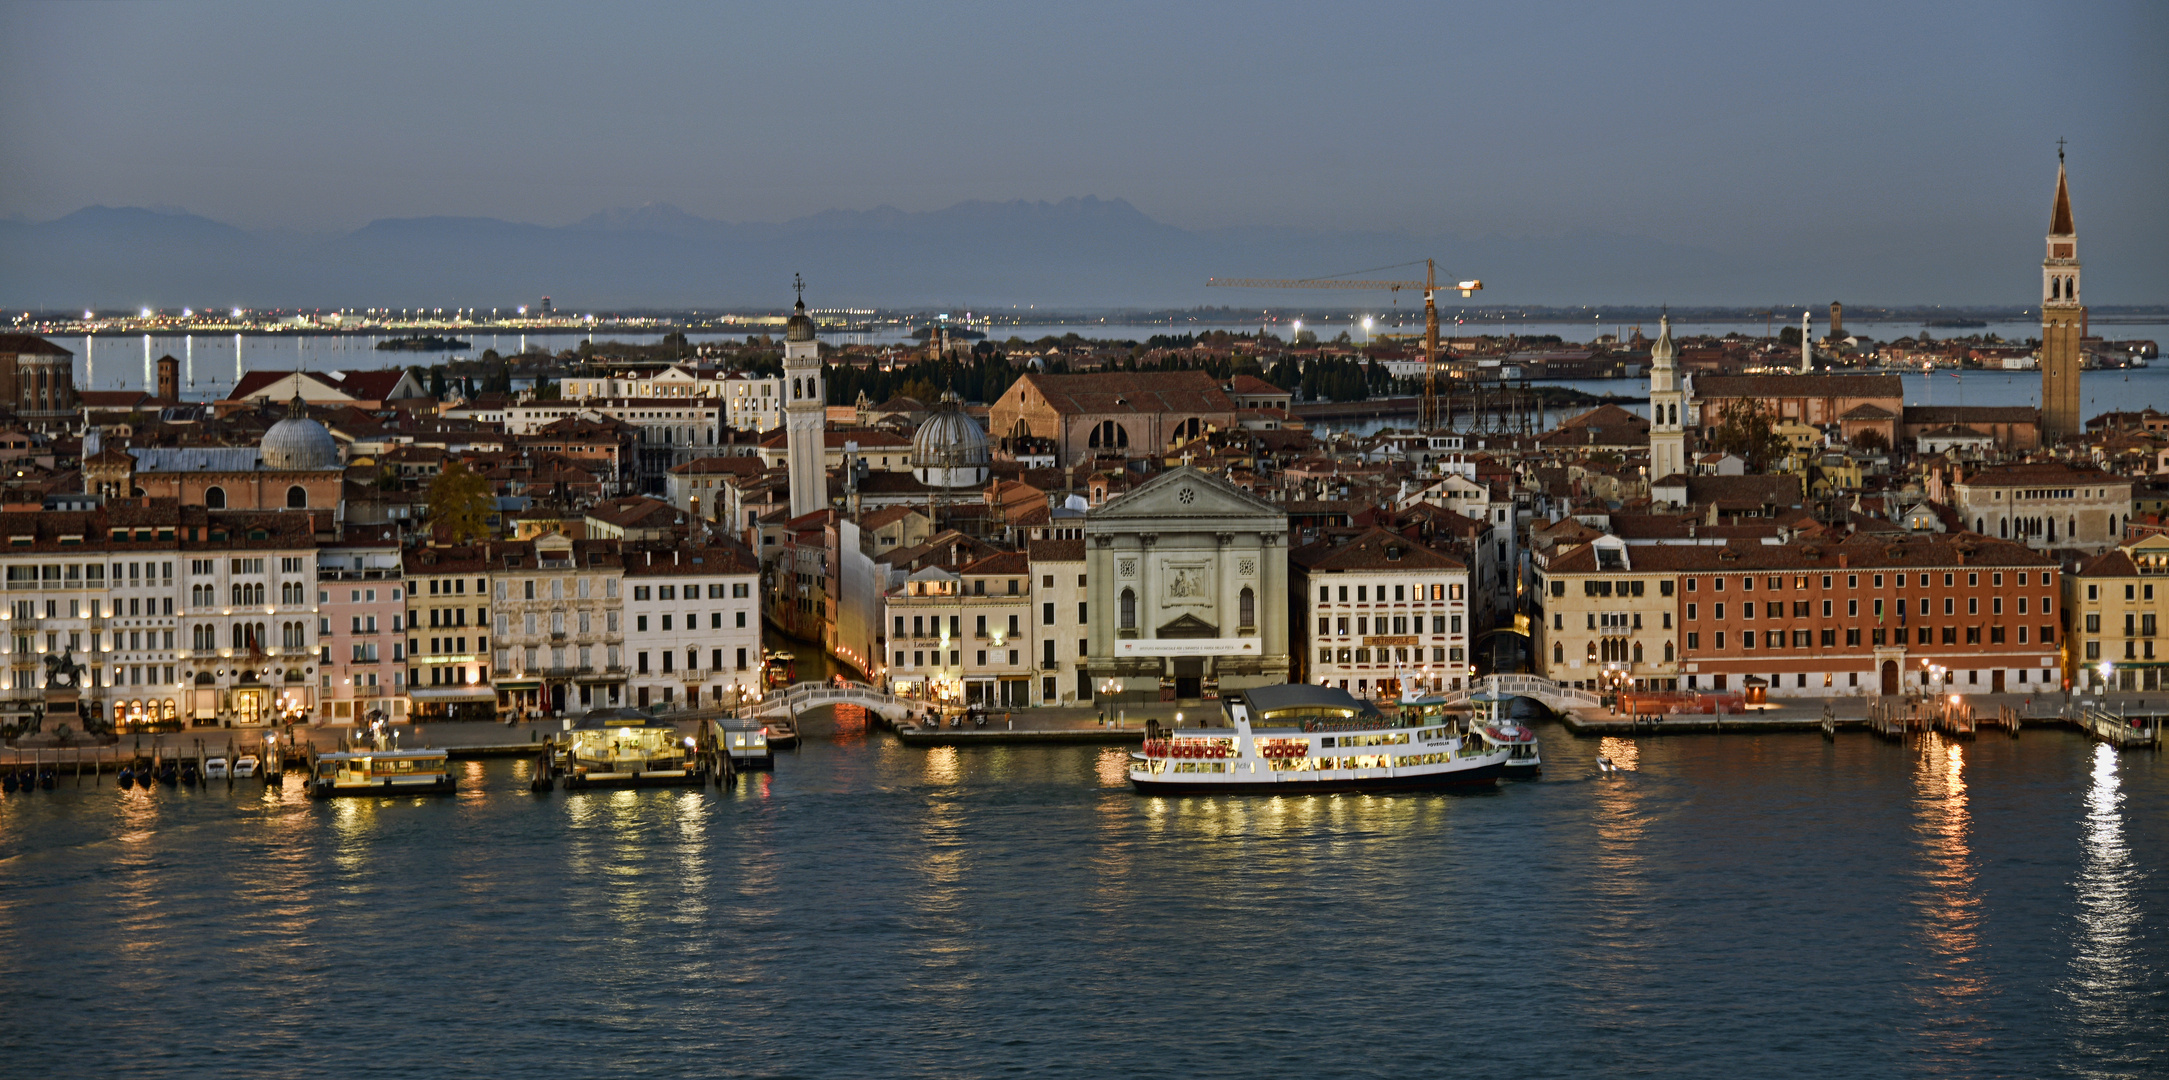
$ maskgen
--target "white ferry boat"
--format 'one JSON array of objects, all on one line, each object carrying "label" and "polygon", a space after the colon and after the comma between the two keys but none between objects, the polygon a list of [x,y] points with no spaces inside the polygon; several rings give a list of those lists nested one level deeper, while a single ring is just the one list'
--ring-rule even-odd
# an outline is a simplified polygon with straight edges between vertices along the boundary
[{"label": "white ferry boat", "polygon": [[1224,792],[1314,793],[1393,791],[1494,784],[1510,758],[1507,749],[1467,743],[1451,723],[1385,718],[1372,706],[1336,688],[1296,683],[1227,693],[1221,697],[1228,727],[1175,730],[1165,738],[1151,739],[1133,757],[1129,778],[1139,792],[1178,794]]},{"label": "white ferry boat", "polygon": [[456,789],[456,778],[450,774],[446,751],[440,749],[415,749],[407,750],[360,750],[317,754],[307,792],[311,797],[367,796],[451,793]]},{"label": "white ferry boat", "polygon": [[[1502,709],[1504,698],[1486,694],[1476,694],[1468,698],[1474,709],[1458,721],[1464,740],[1507,751],[1508,759],[1502,775],[1509,779],[1535,779],[1541,774],[1541,759],[1536,734],[1530,727],[1504,715]],[[1402,716],[1423,726],[1457,722],[1446,710],[1444,697],[1428,696],[1405,699],[1401,702]]]}]

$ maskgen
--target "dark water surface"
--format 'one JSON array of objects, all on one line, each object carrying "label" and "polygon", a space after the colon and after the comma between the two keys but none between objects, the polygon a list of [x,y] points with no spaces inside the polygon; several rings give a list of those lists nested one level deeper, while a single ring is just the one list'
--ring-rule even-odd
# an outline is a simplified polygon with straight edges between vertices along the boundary
[{"label": "dark water surface", "polygon": [[[0,1076],[989,1076],[2144,1076],[2169,1072],[2169,769],[2151,753],[2117,755],[2061,732],[1903,747],[1810,735],[1579,741],[1545,730],[1549,778],[1477,796],[1142,800],[1122,786],[1120,753],[1088,749],[906,750],[880,737],[814,743],[734,790],[528,795],[522,763],[471,764],[458,797],[313,804],[287,792],[76,789],[0,798]],[[1598,752],[1636,769],[1622,778],[1595,774]]]}]

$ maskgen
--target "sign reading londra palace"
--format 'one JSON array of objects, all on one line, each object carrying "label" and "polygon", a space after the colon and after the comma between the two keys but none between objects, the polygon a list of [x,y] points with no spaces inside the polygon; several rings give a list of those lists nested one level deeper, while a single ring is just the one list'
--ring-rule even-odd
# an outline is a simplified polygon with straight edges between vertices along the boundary
[{"label": "sign reading londra palace", "polygon": [[1185,467],[1172,469],[1086,514],[1085,532],[1090,619],[1085,667],[1096,686],[1122,694],[1186,701],[1213,697],[1221,690],[1285,683],[1289,669],[1287,519],[1283,510],[1211,475]]}]

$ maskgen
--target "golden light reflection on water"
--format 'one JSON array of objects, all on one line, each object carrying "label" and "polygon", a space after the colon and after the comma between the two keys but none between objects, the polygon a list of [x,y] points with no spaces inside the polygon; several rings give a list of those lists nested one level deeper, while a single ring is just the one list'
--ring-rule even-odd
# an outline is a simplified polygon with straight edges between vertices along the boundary
[{"label": "golden light reflection on water", "polygon": [[155,866],[163,850],[155,829],[163,815],[161,801],[149,790],[138,788],[122,794],[111,888],[108,894],[119,941],[114,943],[120,955],[136,962],[147,961],[158,953],[165,920]]},{"label": "golden light reflection on water", "polygon": [[944,786],[957,784],[961,777],[961,764],[958,749],[952,746],[937,746],[926,751],[923,774],[928,782]]},{"label": "golden light reflection on water", "polygon": [[1639,746],[1633,741],[1615,737],[1607,736],[1600,739],[1599,746],[1599,755],[1607,758],[1621,771],[1635,771],[1639,765]]},{"label": "golden light reflection on water", "polygon": [[[1649,931],[1651,895],[1647,849],[1655,813],[1650,794],[1640,780],[1601,776],[1592,782],[1594,842],[1591,848],[1591,867],[1589,933],[1603,977],[1601,988],[1607,995],[1623,995],[1616,1001],[1606,1002],[1604,1008],[1634,1008],[1626,995],[1650,977],[1659,960],[1647,959],[1655,948]],[[1624,772],[1639,770],[1640,748],[1633,740],[1607,737],[1600,739],[1599,753]]]},{"label": "golden light reflection on water", "polygon": [[1923,888],[1915,895],[1915,919],[1929,960],[1915,994],[1924,1033],[1953,1053],[1972,1053],[1985,1044],[1976,1011],[1989,987],[1980,969],[1979,938],[1982,904],[1978,889],[1978,867],[1971,846],[1971,820],[1966,767],[1966,745],[1933,732],[1922,739],[1914,765],[1915,836],[1923,849]]},{"label": "golden light reflection on water", "polygon": [[2118,750],[2106,744],[2095,744],[2091,782],[2085,797],[2086,814],[2082,842],[2084,860],[2074,885],[2077,928],[2071,975],[2064,982],[2063,993],[2073,1006],[2076,1022],[2071,1028],[2075,1049],[2089,1055],[2112,1051],[2114,1046],[2127,1043],[2145,996],[2141,951],[2142,916],[2137,900],[2137,873],[2126,838]]}]

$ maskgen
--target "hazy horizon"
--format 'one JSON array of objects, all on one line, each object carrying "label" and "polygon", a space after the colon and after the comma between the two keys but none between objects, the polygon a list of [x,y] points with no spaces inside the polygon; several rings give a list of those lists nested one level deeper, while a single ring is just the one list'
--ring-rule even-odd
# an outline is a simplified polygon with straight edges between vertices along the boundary
[{"label": "hazy horizon", "polygon": [[[550,291],[530,262],[582,257],[549,233],[592,231],[671,236],[670,265],[640,277],[654,244],[602,251],[572,286],[598,304],[759,303],[792,270],[819,271],[842,303],[1053,303],[1096,307],[1242,300],[1190,292],[1205,275],[1309,277],[1432,256],[1489,284],[1493,303],[1757,303],[1784,297],[1874,297],[1876,303],[2024,304],[2034,299],[2060,137],[2067,142],[2089,303],[2169,302],[2169,70],[2169,10],[2158,4],[1898,6],[1849,0],[1763,9],[1685,0],[1652,5],[1098,5],[1080,9],[843,3],[771,9],[659,3],[610,11],[556,2],[508,8],[0,4],[0,136],[13,151],[0,167],[0,303],[148,304],[180,287],[298,295],[189,297],[193,302],[394,304],[456,292],[495,299]],[[235,229],[258,247],[217,249],[233,237],[84,237],[52,226],[99,206],[174,209]],[[360,238],[345,251],[416,267],[413,281],[311,268],[250,278],[235,267]],[[1084,200],[1135,210],[1134,221],[984,213],[958,238],[941,233],[967,208],[1060,207]],[[848,246],[868,235],[923,226],[929,233],[857,261]],[[461,257],[463,224],[513,245]],[[400,223],[450,228],[445,237],[379,236]]]}]

